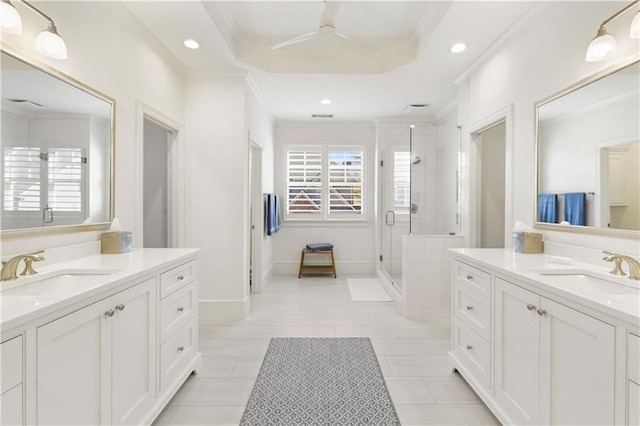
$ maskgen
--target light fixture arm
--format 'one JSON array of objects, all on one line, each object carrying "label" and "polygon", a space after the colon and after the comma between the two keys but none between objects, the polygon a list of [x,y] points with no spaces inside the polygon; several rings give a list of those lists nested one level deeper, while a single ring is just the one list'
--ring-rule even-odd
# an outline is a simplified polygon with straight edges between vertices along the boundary
[{"label": "light fixture arm", "polygon": [[25,0],[16,0],[19,2],[23,4],[33,11],[35,12],[48,21],[49,21],[49,23],[55,27],[54,21],[47,15],[42,12],[34,6],[29,3]]},{"label": "light fixture arm", "polygon": [[[624,13],[634,6],[640,4],[640,0],[635,0],[630,4],[625,7],[604,21],[602,22],[601,26],[603,26],[607,24],[611,21]],[[25,0],[21,0],[19,1],[23,1]]]}]

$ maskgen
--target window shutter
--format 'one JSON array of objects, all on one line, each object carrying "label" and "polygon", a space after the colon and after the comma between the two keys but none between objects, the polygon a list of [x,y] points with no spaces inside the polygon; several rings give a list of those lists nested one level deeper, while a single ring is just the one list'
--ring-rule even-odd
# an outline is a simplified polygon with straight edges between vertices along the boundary
[{"label": "window shutter", "polygon": [[48,159],[48,206],[59,212],[83,212],[83,178],[86,160],[83,156],[83,150],[80,148],[55,148],[49,150]]},{"label": "window shutter", "polygon": [[329,214],[336,213],[343,213],[362,214],[363,174],[363,151],[329,151],[328,160],[329,182]]},{"label": "window shutter", "polygon": [[394,195],[393,204],[394,212],[398,214],[408,214],[410,207],[410,152],[406,151],[394,151],[393,175]]},{"label": "window shutter", "polygon": [[6,211],[37,211],[41,210],[41,186],[42,160],[44,160],[45,154],[40,152],[40,148],[24,147],[6,147],[3,153],[3,209]]},{"label": "window shutter", "polygon": [[318,150],[292,150],[287,152],[287,214],[310,214],[322,212],[322,151]]}]

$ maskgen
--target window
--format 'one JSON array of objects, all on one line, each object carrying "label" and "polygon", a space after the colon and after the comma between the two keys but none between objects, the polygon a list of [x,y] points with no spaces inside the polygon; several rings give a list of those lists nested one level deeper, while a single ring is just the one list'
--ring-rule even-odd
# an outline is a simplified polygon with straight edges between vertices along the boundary
[{"label": "window", "polygon": [[351,220],[363,220],[364,210],[364,176],[365,152],[363,147],[348,147],[308,146],[299,148],[289,147],[285,148],[286,158],[286,194],[287,199],[285,217],[291,219],[328,220],[336,219]]},{"label": "window", "polygon": [[3,173],[2,180],[3,198],[2,202],[4,211],[40,211],[47,207],[57,212],[73,212],[82,213],[84,209],[84,180],[86,159],[81,148],[56,148],[44,149],[32,147],[6,147],[3,154]]},{"label": "window", "polygon": [[410,208],[410,193],[411,189],[410,182],[410,151],[394,151],[393,176],[393,205],[394,213],[399,214],[409,214]]}]

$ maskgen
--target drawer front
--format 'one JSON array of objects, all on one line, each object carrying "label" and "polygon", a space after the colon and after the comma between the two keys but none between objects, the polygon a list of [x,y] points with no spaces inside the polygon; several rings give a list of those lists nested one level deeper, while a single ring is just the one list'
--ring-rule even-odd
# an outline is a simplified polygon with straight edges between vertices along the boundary
[{"label": "drawer front", "polygon": [[18,336],[16,337],[4,342],[0,345],[1,371],[1,390],[0,394],[3,394],[23,381],[22,373],[23,373],[23,336]]},{"label": "drawer front", "polygon": [[467,283],[462,281],[455,282],[455,291],[454,298],[455,314],[471,328],[475,331],[484,339],[490,341],[490,300],[473,291]]},{"label": "drawer front", "polygon": [[14,425],[23,425],[23,386],[20,384],[7,392],[2,394],[0,398],[0,424],[5,426]]},{"label": "drawer front", "polygon": [[489,388],[491,387],[490,372],[490,345],[463,322],[454,317],[454,339],[453,350],[464,364],[468,371],[475,375],[479,379]]},{"label": "drawer front", "polygon": [[161,292],[160,297],[163,298],[176,291],[188,283],[194,280],[197,276],[196,261],[191,261],[161,274],[160,279]]},{"label": "drawer front", "polygon": [[161,342],[163,342],[173,334],[183,325],[188,321],[195,316],[196,300],[196,282],[192,282],[177,291],[171,294],[161,301]]},{"label": "drawer front", "polygon": [[491,293],[490,285],[491,281],[491,277],[490,274],[477,268],[455,260],[454,265],[454,277],[457,281],[466,282],[473,289],[488,298],[490,297]]},{"label": "drawer front", "polygon": [[628,391],[629,398],[628,403],[628,420],[627,425],[640,425],[640,385],[630,381],[628,383],[629,388]]},{"label": "drawer front", "polygon": [[161,390],[165,389],[173,383],[178,378],[185,368],[188,363],[196,356],[196,343],[197,339],[195,321],[195,319],[186,324],[176,333],[161,345]]},{"label": "drawer front", "polygon": [[629,333],[628,336],[628,348],[627,352],[628,378],[638,384],[640,384],[640,337],[636,335]]}]

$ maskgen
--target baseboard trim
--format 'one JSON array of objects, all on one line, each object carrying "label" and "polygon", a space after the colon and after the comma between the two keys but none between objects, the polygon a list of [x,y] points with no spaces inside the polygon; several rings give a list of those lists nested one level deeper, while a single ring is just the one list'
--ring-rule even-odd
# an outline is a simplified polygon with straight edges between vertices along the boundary
[{"label": "baseboard trim", "polygon": [[244,299],[201,299],[198,301],[199,319],[211,321],[225,321],[242,320],[248,315],[249,309],[249,298]]},{"label": "baseboard trim", "polygon": [[[336,262],[336,270],[338,277],[342,274],[366,274],[368,275],[375,274],[375,262]],[[270,272],[274,275],[297,275],[299,271],[299,260],[297,261],[275,262]],[[306,265],[306,258],[305,263]]]}]

